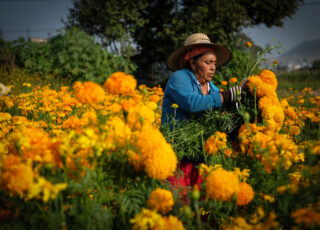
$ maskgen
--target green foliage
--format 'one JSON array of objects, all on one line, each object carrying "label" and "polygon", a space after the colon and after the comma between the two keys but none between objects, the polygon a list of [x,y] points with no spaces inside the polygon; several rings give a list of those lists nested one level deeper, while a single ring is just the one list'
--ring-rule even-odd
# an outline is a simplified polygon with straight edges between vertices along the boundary
[{"label": "green foliage", "polygon": [[298,70],[294,71],[279,71],[277,74],[278,82],[278,86],[277,90],[279,91],[283,90],[287,90],[290,88],[294,90],[301,90],[307,87],[312,89],[317,90],[320,88],[320,71],[318,70]]},{"label": "green foliage", "polygon": [[320,70],[320,60],[316,60],[313,62],[312,69],[316,70]]},{"label": "green foliage", "polygon": [[238,1],[234,0],[230,1],[218,0],[219,1],[201,0],[186,0],[180,1],[168,0],[162,1],[158,0],[148,1],[143,0],[135,1],[109,1],[95,0],[91,1],[77,0],[70,12],[68,25],[78,25],[91,34],[95,34],[105,39],[108,46],[113,42],[119,42],[126,36],[130,36],[124,40],[132,39],[138,45],[139,57],[144,58],[144,62],[152,63],[156,61],[165,61],[169,54],[176,48],[182,44],[186,37],[192,33],[199,32],[206,33],[215,42],[227,44],[233,40],[235,33],[240,32],[243,26],[251,26],[263,23],[269,27],[274,26],[281,26],[284,18],[293,14],[297,9],[299,4],[303,0],[287,0],[279,2],[273,1],[266,5],[263,0],[255,1],[255,4],[246,0]]},{"label": "green foliage", "polygon": [[88,35],[84,32],[76,28],[71,28],[51,38],[47,44],[41,43],[34,43],[28,42],[22,39],[17,41],[15,48],[17,51],[17,63],[23,65],[29,72],[33,73],[37,72],[43,74],[52,73],[63,78],[68,78],[73,82],[78,80],[83,81],[92,81],[102,83],[111,74],[116,71],[124,71],[128,73],[132,73],[136,67],[133,63],[122,57],[108,52],[98,44],[95,42],[94,37]]},{"label": "green foliage", "polygon": [[103,0],[93,0],[89,1],[81,0],[76,0],[74,3],[74,7],[70,9],[70,12],[67,24],[69,27],[74,25],[79,26],[85,31],[92,35],[96,35],[100,38],[104,45],[111,49],[116,54],[128,58],[134,54],[134,50],[132,46],[132,35],[138,27],[140,27],[150,19],[141,17],[145,9],[149,4],[147,0],[132,1],[118,0],[105,1]]}]

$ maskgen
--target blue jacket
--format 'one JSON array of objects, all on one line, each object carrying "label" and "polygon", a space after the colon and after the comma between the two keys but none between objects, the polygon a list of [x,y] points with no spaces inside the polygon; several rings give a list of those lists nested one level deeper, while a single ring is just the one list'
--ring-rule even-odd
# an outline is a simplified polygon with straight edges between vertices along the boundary
[{"label": "blue jacket", "polygon": [[[222,105],[219,89],[210,81],[210,91],[208,95],[203,95],[199,84],[196,79],[195,75],[191,71],[187,69],[182,69],[173,73],[170,77],[168,81],[165,89],[162,107],[162,114],[161,123],[163,124],[169,122],[174,115],[176,120],[189,119],[192,113],[197,113],[202,112],[209,109],[213,109],[221,107]],[[179,106],[176,111],[172,108],[172,104],[176,104]]]}]

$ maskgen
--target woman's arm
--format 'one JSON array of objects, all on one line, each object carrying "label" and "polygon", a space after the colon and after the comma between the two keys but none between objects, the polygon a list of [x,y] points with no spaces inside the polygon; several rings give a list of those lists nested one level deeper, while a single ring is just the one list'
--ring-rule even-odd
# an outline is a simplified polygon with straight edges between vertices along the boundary
[{"label": "woman's arm", "polygon": [[194,86],[191,77],[187,75],[187,73],[183,71],[176,71],[170,78],[167,84],[166,89],[168,96],[172,98],[179,106],[184,111],[193,113],[215,108],[221,107],[222,104],[220,92],[216,91],[211,92],[209,95],[204,95],[200,94],[196,91],[194,93]]}]

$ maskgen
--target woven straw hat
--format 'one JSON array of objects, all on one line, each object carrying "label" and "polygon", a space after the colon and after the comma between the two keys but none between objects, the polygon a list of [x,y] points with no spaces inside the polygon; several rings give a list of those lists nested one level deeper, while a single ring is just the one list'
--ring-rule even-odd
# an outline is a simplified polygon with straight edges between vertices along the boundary
[{"label": "woven straw hat", "polygon": [[178,70],[182,68],[180,63],[187,51],[196,46],[206,46],[210,47],[214,49],[217,57],[217,67],[221,66],[225,64],[229,61],[231,57],[231,53],[228,48],[224,47],[226,46],[216,44],[211,42],[208,36],[202,33],[196,33],[191,35],[184,41],[184,45],[179,48],[172,53],[169,57],[167,61],[167,65],[170,70],[174,71]]}]

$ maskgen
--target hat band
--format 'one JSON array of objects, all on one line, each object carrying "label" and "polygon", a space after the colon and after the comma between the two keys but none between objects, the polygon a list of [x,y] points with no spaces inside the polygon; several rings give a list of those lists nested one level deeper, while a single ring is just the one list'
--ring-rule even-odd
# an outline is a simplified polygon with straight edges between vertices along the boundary
[{"label": "hat band", "polygon": [[214,49],[210,47],[202,46],[198,47],[195,47],[193,48],[185,54],[184,59],[185,64],[192,58],[197,56],[205,52],[214,52]]}]

